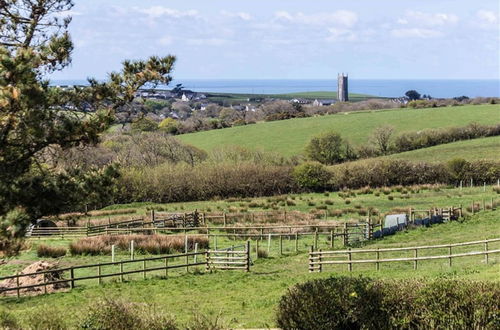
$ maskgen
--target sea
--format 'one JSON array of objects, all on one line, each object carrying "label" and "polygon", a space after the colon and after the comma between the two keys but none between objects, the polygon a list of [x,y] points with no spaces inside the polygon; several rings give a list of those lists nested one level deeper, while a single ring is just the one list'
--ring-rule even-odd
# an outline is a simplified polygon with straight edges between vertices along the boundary
[{"label": "sea", "polygon": [[[381,97],[401,97],[409,90],[415,90],[421,94],[429,95],[435,98],[449,98],[461,96],[476,97],[500,97],[500,80],[493,79],[487,80],[450,80],[436,79],[430,80],[420,79],[416,80],[410,79],[405,80],[369,79],[349,79],[349,93],[366,94]],[[260,80],[254,79],[176,79],[167,86],[161,86],[157,88],[169,88],[181,83],[187,89],[199,92],[222,93],[261,94],[279,94],[318,91],[337,91],[337,80],[317,79],[264,79]],[[53,80],[52,85],[84,85],[86,80]]]}]

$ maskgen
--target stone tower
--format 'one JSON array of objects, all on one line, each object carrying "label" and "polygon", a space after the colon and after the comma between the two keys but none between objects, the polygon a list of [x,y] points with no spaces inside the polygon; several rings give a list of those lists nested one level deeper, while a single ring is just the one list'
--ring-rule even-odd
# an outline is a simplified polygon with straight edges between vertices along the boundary
[{"label": "stone tower", "polygon": [[343,73],[338,75],[338,90],[337,88],[338,94],[338,101],[341,102],[345,102],[349,101],[348,90],[348,75],[347,75]]}]

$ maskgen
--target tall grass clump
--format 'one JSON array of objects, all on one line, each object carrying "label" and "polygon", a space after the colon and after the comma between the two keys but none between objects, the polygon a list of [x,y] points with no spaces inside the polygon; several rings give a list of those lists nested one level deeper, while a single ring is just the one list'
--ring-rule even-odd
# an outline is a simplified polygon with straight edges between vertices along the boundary
[{"label": "tall grass clump", "polygon": [[61,257],[66,255],[66,248],[60,247],[53,247],[46,245],[42,244],[37,247],[37,256],[41,258],[45,257],[56,258]]},{"label": "tall grass clump", "polygon": [[[181,235],[107,235],[105,236],[91,237],[79,239],[79,240],[70,244],[70,251],[72,255],[92,255],[111,254],[111,245],[115,245],[119,249],[125,250],[129,249],[131,241],[134,241],[134,248],[136,252],[148,254],[167,254],[175,252],[183,252],[185,247],[185,236]],[[207,238],[203,236],[188,236],[188,250],[193,250],[196,243],[200,249],[208,248],[209,243]]]}]

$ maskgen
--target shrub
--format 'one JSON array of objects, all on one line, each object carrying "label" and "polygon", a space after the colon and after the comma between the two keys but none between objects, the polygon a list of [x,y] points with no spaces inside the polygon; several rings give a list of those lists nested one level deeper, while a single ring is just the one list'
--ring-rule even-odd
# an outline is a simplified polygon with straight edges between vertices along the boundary
[{"label": "shrub", "polygon": [[46,257],[56,258],[61,257],[66,255],[66,248],[60,247],[53,247],[42,244],[37,247],[37,256],[41,258]]},{"label": "shrub", "polygon": [[314,161],[329,165],[340,163],[347,160],[355,159],[356,157],[352,148],[348,142],[343,140],[339,133],[332,132],[313,137],[307,146],[305,151],[308,158]]},{"label": "shrub", "polygon": [[268,251],[264,249],[259,248],[257,252],[258,258],[268,258]]},{"label": "shrub", "polygon": [[364,278],[339,277],[312,281],[294,286],[282,297],[278,307],[277,318],[278,326],[284,329],[447,329],[497,329],[500,324],[498,313],[500,306],[500,284],[496,282],[480,282],[442,278],[430,281],[418,280],[381,280],[375,281]]},{"label": "shrub", "polygon": [[148,330],[173,330],[178,328],[173,318],[163,313],[157,311],[151,306],[143,304],[134,304],[126,302],[120,299],[105,298],[89,306],[89,308],[80,323],[80,328],[84,329],[101,330],[127,329]]},{"label": "shrub", "polygon": [[294,168],[293,175],[298,185],[301,187],[317,191],[320,190],[324,190],[325,186],[327,185],[330,178],[330,173],[325,166],[319,163],[315,162],[306,162]]},{"label": "shrub", "polygon": [[278,306],[277,323],[279,328],[286,329],[313,329],[318,330],[325,329],[352,329],[369,328],[374,329],[385,328],[375,322],[369,322],[371,318],[383,317],[382,312],[377,316],[377,310],[382,300],[381,294],[369,287],[370,279],[339,277],[322,280],[314,280],[292,287],[281,299]]}]

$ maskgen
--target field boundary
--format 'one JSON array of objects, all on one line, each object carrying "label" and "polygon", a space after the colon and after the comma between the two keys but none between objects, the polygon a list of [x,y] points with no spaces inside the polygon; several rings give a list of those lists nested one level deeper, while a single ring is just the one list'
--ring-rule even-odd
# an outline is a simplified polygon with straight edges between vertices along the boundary
[{"label": "field boundary", "polygon": [[[489,255],[492,254],[500,253],[500,249],[489,250],[488,243],[499,242],[500,238],[493,239],[460,243],[425,246],[393,248],[361,249],[352,250],[352,249],[337,251],[315,251],[313,247],[310,248],[309,257],[309,272],[323,272],[323,266],[330,265],[347,265],[349,273],[353,271],[353,264],[372,263],[376,265],[376,270],[380,270],[380,263],[413,261],[413,269],[418,270],[418,261],[441,259],[448,259],[448,263],[451,268],[453,258],[473,256],[484,255],[486,264],[488,263]],[[475,245],[481,244],[484,246],[484,250],[461,253],[453,253],[451,248],[456,247]],[[384,252],[401,252],[404,251],[413,251],[413,257],[380,258],[380,254]],[[443,249],[448,248],[448,254],[444,255],[422,256],[418,256],[418,251],[426,249]],[[361,259],[353,260],[351,255],[361,253],[373,253],[377,257],[374,259]],[[347,255],[347,260],[331,260],[340,255]]]}]

